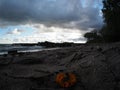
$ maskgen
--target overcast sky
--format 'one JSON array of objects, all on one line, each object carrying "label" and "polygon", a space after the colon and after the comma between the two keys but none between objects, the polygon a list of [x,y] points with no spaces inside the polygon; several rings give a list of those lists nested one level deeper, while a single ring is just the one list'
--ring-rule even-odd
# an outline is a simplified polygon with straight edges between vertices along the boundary
[{"label": "overcast sky", "polygon": [[85,38],[83,36],[84,33],[94,29],[95,28],[100,29],[103,24],[102,14],[101,12],[102,4],[102,0],[0,0],[0,43],[32,43],[44,41],[61,42],[79,42],[83,43],[85,42]]}]

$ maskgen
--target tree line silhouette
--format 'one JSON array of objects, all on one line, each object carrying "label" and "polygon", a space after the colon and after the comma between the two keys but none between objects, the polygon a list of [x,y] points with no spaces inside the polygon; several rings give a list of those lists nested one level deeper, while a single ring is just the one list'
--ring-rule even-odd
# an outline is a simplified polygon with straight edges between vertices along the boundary
[{"label": "tree line silhouette", "polygon": [[93,43],[97,42],[95,43],[102,42],[116,42],[120,41],[120,0],[103,0],[103,6],[102,10],[103,14],[104,22],[105,23],[101,30],[94,30],[85,34],[84,37],[87,38],[87,43],[91,43],[95,42]]}]

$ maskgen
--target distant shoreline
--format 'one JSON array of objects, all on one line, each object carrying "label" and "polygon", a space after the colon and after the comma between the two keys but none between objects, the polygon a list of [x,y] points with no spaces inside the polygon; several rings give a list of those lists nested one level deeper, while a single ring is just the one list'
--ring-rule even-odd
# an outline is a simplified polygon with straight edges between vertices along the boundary
[{"label": "distant shoreline", "polygon": [[[34,50],[27,50],[19,51],[19,50],[16,52],[21,53],[30,53],[28,52],[32,53],[30,52],[36,52],[48,50],[53,50],[62,49],[60,48],[40,48],[42,49]],[[4,51],[6,52],[0,52],[0,55],[3,55],[8,54],[8,51]]]},{"label": "distant shoreline", "polygon": [[8,54],[9,51],[14,51],[15,49],[18,53],[33,52],[37,52],[45,50],[52,50],[65,47],[72,47],[82,45],[84,44],[78,43],[74,43],[70,42],[72,43],[67,42],[61,43],[55,43],[46,41],[46,42],[31,43],[21,43],[7,44],[0,44],[0,55]]}]

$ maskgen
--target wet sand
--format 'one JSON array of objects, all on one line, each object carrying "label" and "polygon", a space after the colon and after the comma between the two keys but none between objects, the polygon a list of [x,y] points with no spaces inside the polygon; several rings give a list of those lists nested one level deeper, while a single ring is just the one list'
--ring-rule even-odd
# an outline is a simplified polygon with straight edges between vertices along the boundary
[{"label": "wet sand", "polygon": [[[120,43],[113,43],[109,44],[90,44],[82,45],[74,47],[65,48],[50,50],[45,50],[37,52],[23,53],[16,54],[12,55],[8,55],[0,56],[0,90],[120,90]],[[77,79],[77,81],[75,85],[69,88],[61,88],[55,81],[56,75],[60,72],[71,72],[75,74]]]}]

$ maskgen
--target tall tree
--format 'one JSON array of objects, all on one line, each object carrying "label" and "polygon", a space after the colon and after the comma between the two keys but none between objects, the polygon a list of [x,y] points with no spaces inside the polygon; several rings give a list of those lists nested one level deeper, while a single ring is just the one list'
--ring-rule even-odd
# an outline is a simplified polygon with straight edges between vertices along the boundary
[{"label": "tall tree", "polygon": [[111,42],[120,41],[120,0],[103,0],[103,9],[102,9],[104,21],[106,24],[103,28],[102,27],[101,33],[107,42]]},{"label": "tall tree", "polygon": [[99,34],[98,30],[94,30],[90,32],[87,32],[84,36],[86,39],[87,37],[87,43],[94,43],[103,42],[104,41],[100,34]]},{"label": "tall tree", "polygon": [[[89,43],[90,42],[99,41],[104,40],[106,42],[113,42],[120,41],[120,0],[103,0],[103,10],[102,8],[103,16],[105,24],[102,29],[98,32],[102,39],[98,38],[100,36],[97,36],[98,34],[92,32],[88,33],[87,33],[83,36],[86,37]],[[96,40],[98,39],[99,39],[100,40]]]}]

